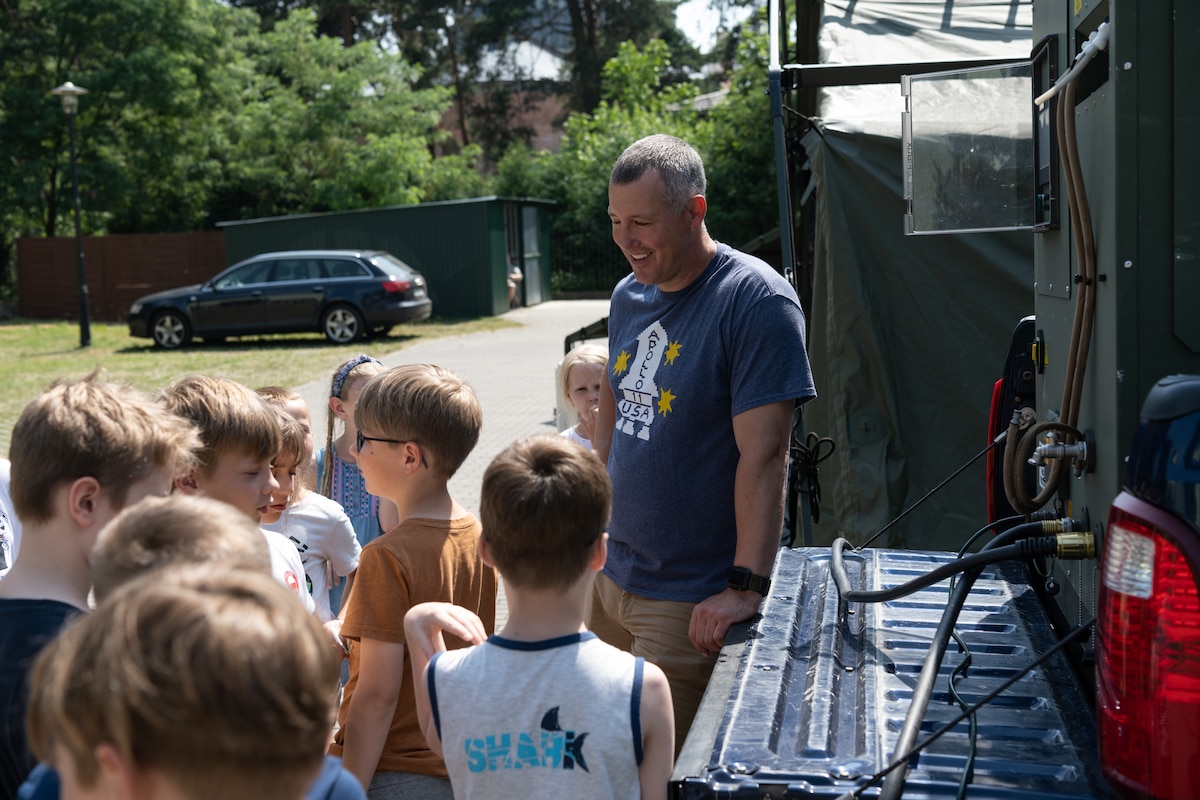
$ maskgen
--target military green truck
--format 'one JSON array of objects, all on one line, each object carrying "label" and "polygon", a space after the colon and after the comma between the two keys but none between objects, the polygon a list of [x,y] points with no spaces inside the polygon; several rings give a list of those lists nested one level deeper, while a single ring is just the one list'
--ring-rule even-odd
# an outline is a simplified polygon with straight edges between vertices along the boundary
[{"label": "military green truck", "polygon": [[[892,85],[905,104],[901,147],[904,210],[890,223],[905,229],[907,243],[937,236],[968,243],[982,231],[1007,231],[1026,247],[1028,313],[1011,318],[1011,340],[995,344],[994,385],[974,389],[992,398],[989,431],[978,431],[986,478],[944,490],[986,497],[985,510],[957,548],[875,547],[842,539],[819,545],[801,535],[780,553],[761,616],[731,633],[670,782],[675,798],[1190,798],[1200,796],[1200,367],[1200,7],[1190,0],[1034,0],[1023,59],[954,55],[938,61],[859,64],[786,64],[784,42],[798,19],[861,15],[858,2],[783,4],[772,0],[770,87],[778,173],[782,267],[811,298],[812,277],[796,254],[825,246],[806,232],[796,196],[808,160],[789,117],[816,87],[872,83]],[[793,460],[803,465],[793,491],[795,520],[811,516],[816,474],[811,434],[799,423]],[[938,5],[948,27],[979,6],[1014,18],[1028,3],[944,3]],[[918,4],[873,4],[887,8],[875,27],[901,26]],[[958,293],[972,292],[972,271],[963,268]]]}]

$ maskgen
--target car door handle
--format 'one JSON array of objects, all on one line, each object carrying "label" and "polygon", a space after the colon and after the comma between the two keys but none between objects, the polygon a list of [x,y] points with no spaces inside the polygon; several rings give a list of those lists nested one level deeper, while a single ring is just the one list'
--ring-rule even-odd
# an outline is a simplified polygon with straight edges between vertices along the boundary
[{"label": "car door handle", "polygon": [[323,286],[321,285],[316,285],[311,288],[311,292],[318,293],[323,292]]},{"label": "car door handle", "polygon": [[251,292],[251,296],[256,297],[261,297],[263,294],[262,290],[255,290]]}]

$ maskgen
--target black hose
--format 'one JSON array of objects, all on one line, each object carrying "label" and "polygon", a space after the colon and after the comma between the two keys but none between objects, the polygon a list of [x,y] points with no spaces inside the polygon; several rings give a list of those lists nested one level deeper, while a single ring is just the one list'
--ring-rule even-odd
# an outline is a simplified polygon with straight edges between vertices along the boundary
[{"label": "black hose", "polygon": [[853,589],[843,561],[842,552],[850,543],[844,538],[837,538],[831,546],[830,570],[841,599],[847,602],[883,602],[905,596],[975,567],[981,567],[999,561],[1024,558],[1034,555],[1049,555],[1057,550],[1057,541],[1051,536],[1011,545],[1008,543],[1045,532],[1046,528],[1043,521],[1021,524],[998,535],[978,552],[944,564],[927,573],[901,585],[884,590],[870,591]]}]

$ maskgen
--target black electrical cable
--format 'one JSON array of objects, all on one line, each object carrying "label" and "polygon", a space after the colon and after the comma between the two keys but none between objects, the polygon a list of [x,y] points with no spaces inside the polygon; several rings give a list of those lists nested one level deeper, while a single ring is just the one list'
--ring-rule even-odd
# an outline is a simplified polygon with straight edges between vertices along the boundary
[{"label": "black electrical cable", "polygon": [[[1058,552],[1058,541],[1053,535],[1026,539],[1010,545],[986,548],[981,551],[941,565],[927,573],[897,586],[886,589],[872,591],[851,589],[840,551],[849,543],[844,539],[838,538],[831,547],[831,571],[840,596],[845,602],[884,602],[905,596],[959,574],[1004,560],[1022,560],[1029,557],[1049,555]],[[1042,528],[1041,523],[1028,523],[1030,527],[1040,532]]]},{"label": "black electrical cable", "polygon": [[1068,634],[1029,664],[1019,670],[974,704],[970,709],[959,714],[934,731],[925,739],[913,746],[911,750],[895,758],[882,769],[874,774],[863,784],[839,796],[836,800],[854,800],[861,797],[864,791],[909,762],[911,758],[919,753],[939,739],[969,716],[992,701],[1035,669],[1091,628],[1095,622],[1094,616]]},{"label": "black electrical cable", "polygon": [[793,486],[800,486],[799,481],[804,481],[803,488],[796,489],[799,493],[808,493],[810,517],[815,525],[820,519],[821,490],[819,480],[819,464],[831,456],[836,449],[836,444],[832,438],[818,436],[810,431],[802,443],[793,432],[790,445],[789,476]]},{"label": "black electrical cable", "polygon": [[960,677],[965,678],[973,659],[973,654],[958,631],[954,630],[951,635],[963,654],[963,658],[954,668],[948,678],[948,693],[963,711],[968,712],[968,753],[956,795],[956,800],[965,800],[966,787],[974,781],[974,768],[977,752],[978,721],[975,714],[958,691],[957,682]]},{"label": "black electrical cable", "polygon": [[940,490],[975,462],[993,449],[1002,441],[1004,437],[998,437],[986,447],[919,499],[893,519],[882,528],[860,545],[853,549],[863,549]]}]

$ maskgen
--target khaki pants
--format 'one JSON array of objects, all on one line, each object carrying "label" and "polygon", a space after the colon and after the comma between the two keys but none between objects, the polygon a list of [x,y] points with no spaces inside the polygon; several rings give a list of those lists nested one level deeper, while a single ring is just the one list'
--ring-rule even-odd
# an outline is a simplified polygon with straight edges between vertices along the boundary
[{"label": "khaki pants", "polygon": [[700,654],[691,643],[688,633],[694,603],[650,599],[625,592],[602,573],[596,579],[586,625],[603,641],[641,657],[663,670],[670,685],[674,710],[676,755],[681,748],[707,686],[716,658]]}]

